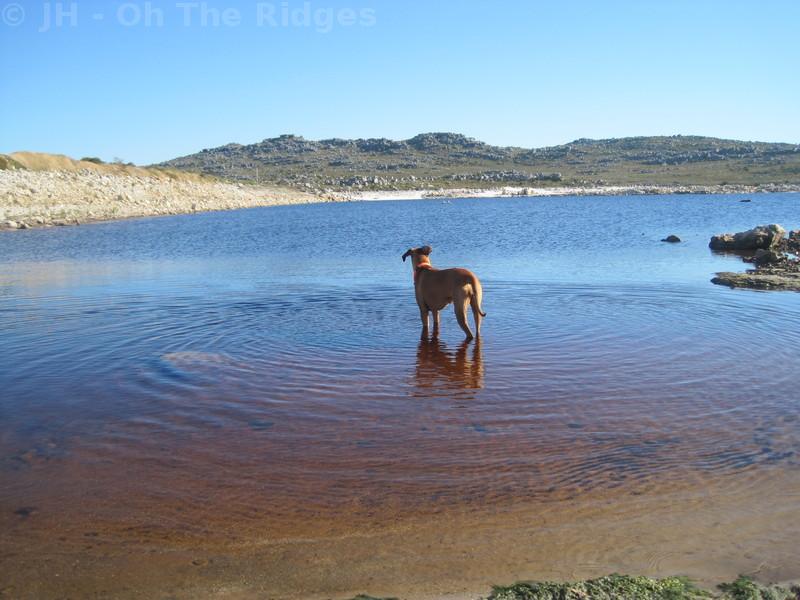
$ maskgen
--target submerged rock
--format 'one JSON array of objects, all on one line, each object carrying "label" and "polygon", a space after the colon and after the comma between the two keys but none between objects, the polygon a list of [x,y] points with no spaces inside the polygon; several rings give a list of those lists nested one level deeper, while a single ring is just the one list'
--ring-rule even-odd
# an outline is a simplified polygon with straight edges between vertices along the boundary
[{"label": "submerged rock", "polygon": [[180,351],[163,354],[161,359],[177,367],[182,367],[204,365],[221,365],[228,364],[232,362],[230,358],[222,354],[194,351]]},{"label": "submerged rock", "polygon": [[713,236],[709,242],[709,246],[712,250],[721,251],[754,251],[760,249],[769,249],[778,246],[783,239],[786,232],[784,228],[776,224],[757,226],[750,230],[733,234],[727,233]]},{"label": "submerged rock", "polygon": [[674,235],[670,235],[665,238],[661,240],[662,242],[673,243],[679,243],[682,241],[678,236]]}]

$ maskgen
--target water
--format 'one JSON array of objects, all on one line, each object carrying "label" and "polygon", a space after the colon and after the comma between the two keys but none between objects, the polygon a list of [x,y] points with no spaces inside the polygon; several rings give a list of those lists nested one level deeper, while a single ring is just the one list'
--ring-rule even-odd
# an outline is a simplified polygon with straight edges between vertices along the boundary
[{"label": "water", "polygon": [[[771,222],[798,228],[798,195],[773,193],[739,204],[739,196],[579,197],[388,202],[292,206],[0,234],[0,519],[4,575],[21,595],[45,597],[63,592],[129,594],[123,578],[111,588],[108,574],[122,571],[147,589],[186,594],[199,575],[186,573],[182,552],[239,557],[201,581],[203,586],[247,579],[278,595],[360,590],[375,580],[421,595],[443,574],[422,569],[434,561],[453,578],[483,586],[520,576],[585,574],[627,568],[656,573],[677,569],[708,579],[768,564],[773,576],[800,577],[789,548],[799,531],[800,445],[797,386],[800,294],[727,290],[708,283],[715,271],[744,269],[737,258],[714,255],[706,248],[710,235]],[[483,280],[485,318],[480,344],[464,344],[451,310],[445,309],[440,340],[421,339],[409,265],[399,259],[408,246],[433,245],[433,265],[470,267]],[[395,535],[393,555],[354,561],[353,535]],[[431,550],[432,532],[445,521],[473,534],[446,542],[446,559]],[[78,556],[82,565],[56,583],[31,583],[42,563],[66,566]],[[535,544],[511,534],[520,523],[548,513],[549,527],[529,525]],[[507,549],[470,556],[478,530]],[[562,554],[532,558],[549,530],[555,532]],[[618,530],[640,518],[638,533],[597,535],[606,521]],[[578,521],[594,534],[587,550],[586,537],[568,531]],[[689,547],[670,531],[695,527]],[[383,571],[385,564],[412,572],[409,580]],[[673,232],[685,241],[677,246],[658,241]],[[266,557],[255,549],[281,547],[283,554]],[[300,539],[310,548],[291,553]],[[758,525],[749,535],[742,519]],[[328,562],[309,566],[310,555]],[[668,499],[663,511],[649,504]],[[716,517],[701,512],[713,503]]]}]

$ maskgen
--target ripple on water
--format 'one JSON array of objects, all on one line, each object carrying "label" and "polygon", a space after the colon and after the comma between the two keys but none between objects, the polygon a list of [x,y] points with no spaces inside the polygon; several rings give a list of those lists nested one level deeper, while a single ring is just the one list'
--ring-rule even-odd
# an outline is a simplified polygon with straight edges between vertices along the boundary
[{"label": "ripple on water", "polygon": [[[71,451],[82,460],[126,464],[126,472],[143,470],[138,482],[160,498],[165,494],[187,499],[200,492],[237,506],[276,511],[342,510],[370,511],[381,505],[403,511],[430,510],[443,505],[473,505],[565,497],[588,490],[646,487],[654,481],[678,483],[735,474],[744,487],[750,484],[749,474],[765,468],[797,468],[800,437],[795,400],[787,395],[793,383],[797,358],[788,335],[798,318],[798,307],[742,294],[710,292],[702,288],[549,286],[487,281],[485,334],[481,344],[462,344],[448,312],[441,340],[418,340],[418,321],[406,295],[393,288],[308,291],[301,287],[269,296],[188,298],[99,307],[88,300],[59,307],[66,317],[52,326],[54,348],[62,348],[65,335],[80,357],[43,357],[37,369],[60,358],[104,376],[72,383],[80,392],[73,401]],[[39,399],[44,432],[69,408]],[[15,332],[21,351],[41,350],[41,339]],[[62,414],[42,416],[56,405]],[[82,331],[92,321],[91,336]]]}]

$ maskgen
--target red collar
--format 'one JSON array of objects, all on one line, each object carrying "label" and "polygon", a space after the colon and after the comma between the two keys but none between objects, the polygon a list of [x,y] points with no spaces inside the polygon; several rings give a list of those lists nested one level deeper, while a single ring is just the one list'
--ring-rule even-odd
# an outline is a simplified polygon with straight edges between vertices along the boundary
[{"label": "red collar", "polygon": [[428,263],[423,263],[415,267],[413,279],[415,284],[417,283],[420,273],[424,270],[433,270],[432,264]]}]

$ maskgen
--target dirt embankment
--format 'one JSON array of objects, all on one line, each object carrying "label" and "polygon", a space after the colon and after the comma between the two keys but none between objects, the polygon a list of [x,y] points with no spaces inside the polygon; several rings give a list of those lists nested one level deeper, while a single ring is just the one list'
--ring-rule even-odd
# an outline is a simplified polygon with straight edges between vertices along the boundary
[{"label": "dirt embankment", "polygon": [[56,225],[70,225],[93,221],[243,208],[284,204],[318,202],[325,199],[311,194],[286,188],[253,186],[229,183],[210,177],[168,169],[138,167],[131,165],[97,163],[84,160],[79,161],[61,155],[21,152],[8,155],[0,155],[0,229],[20,229]]}]

